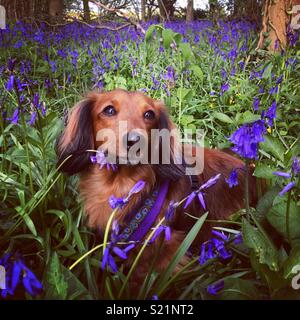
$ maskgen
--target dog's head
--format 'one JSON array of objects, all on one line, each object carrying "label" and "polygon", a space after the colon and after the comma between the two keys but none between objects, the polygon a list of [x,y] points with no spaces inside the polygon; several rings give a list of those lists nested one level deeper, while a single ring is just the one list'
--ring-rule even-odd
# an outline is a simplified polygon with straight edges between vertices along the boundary
[{"label": "dog's head", "polygon": [[[109,159],[116,162],[120,165],[129,165],[150,164],[161,178],[176,180],[185,173],[182,167],[174,163],[174,146],[176,139],[172,134],[166,145],[162,145],[162,139],[159,133],[164,130],[169,132],[176,127],[170,119],[164,104],[151,98],[140,92],[131,92],[119,89],[113,91],[101,93],[93,93],[73,107],[70,113],[67,125],[57,143],[58,164],[63,172],[74,174],[82,171],[88,168],[90,164],[90,150],[100,149],[105,152]],[[169,161],[162,162],[163,151],[169,157]]]}]

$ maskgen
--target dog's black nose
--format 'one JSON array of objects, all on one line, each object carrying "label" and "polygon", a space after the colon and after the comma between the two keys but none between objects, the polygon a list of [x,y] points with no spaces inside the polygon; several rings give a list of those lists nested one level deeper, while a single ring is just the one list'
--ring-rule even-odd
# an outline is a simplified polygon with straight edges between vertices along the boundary
[{"label": "dog's black nose", "polygon": [[127,149],[130,149],[133,145],[139,141],[140,141],[140,137],[141,138],[139,133],[134,131],[131,131],[123,136],[123,141],[124,145],[127,145]]}]

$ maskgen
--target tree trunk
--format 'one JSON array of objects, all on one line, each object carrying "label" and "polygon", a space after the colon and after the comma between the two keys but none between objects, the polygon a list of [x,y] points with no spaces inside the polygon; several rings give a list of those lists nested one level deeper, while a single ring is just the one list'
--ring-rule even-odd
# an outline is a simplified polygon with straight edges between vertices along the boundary
[{"label": "tree trunk", "polygon": [[187,3],[186,21],[188,23],[192,22],[193,20],[193,0],[188,0]]},{"label": "tree trunk", "polygon": [[90,13],[89,4],[89,0],[83,0],[84,17],[84,21],[89,22],[90,20]]},{"label": "tree trunk", "polygon": [[146,19],[146,0],[141,0],[141,19],[144,23]]},{"label": "tree trunk", "polygon": [[48,3],[48,11],[51,18],[53,18],[57,17],[62,16],[63,12],[63,0],[49,0]]},{"label": "tree trunk", "polygon": [[158,0],[159,9],[161,18],[164,20],[170,20],[175,17],[174,16],[175,10],[174,5],[176,1],[177,0]]},{"label": "tree trunk", "polygon": [[[292,16],[291,12],[295,6],[300,5],[300,0],[265,0],[264,7],[262,22],[262,28],[259,39],[257,49],[266,49],[273,52],[283,50],[286,46],[288,41],[287,38],[287,26],[291,21]],[[296,11],[300,12],[300,8]]]}]

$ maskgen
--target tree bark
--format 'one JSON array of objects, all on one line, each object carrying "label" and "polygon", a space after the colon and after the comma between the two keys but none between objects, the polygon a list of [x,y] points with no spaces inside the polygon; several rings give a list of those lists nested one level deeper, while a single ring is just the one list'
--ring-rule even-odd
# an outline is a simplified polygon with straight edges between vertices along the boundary
[{"label": "tree bark", "polygon": [[57,17],[62,16],[63,12],[63,0],[49,0],[48,3],[49,7],[48,8],[50,17],[53,18]]},{"label": "tree bark", "polygon": [[141,21],[145,22],[146,18],[146,0],[141,0]]},{"label": "tree bark", "polygon": [[188,23],[192,22],[193,20],[193,8],[194,8],[193,4],[193,0],[188,0],[187,3],[186,21]]},{"label": "tree bark", "polygon": [[159,9],[161,18],[164,20],[170,20],[175,17],[174,16],[175,10],[174,5],[176,1],[177,0],[158,0]]},{"label": "tree bark", "polygon": [[91,21],[90,20],[90,15],[89,0],[83,0],[84,17],[84,20],[87,22]]},{"label": "tree bark", "polygon": [[279,51],[285,49],[288,41],[287,36],[287,26],[291,21],[292,15],[290,14],[292,10],[296,5],[300,5],[300,0],[265,0],[264,7],[262,22],[262,29],[260,33],[257,49],[266,49],[272,52]]}]

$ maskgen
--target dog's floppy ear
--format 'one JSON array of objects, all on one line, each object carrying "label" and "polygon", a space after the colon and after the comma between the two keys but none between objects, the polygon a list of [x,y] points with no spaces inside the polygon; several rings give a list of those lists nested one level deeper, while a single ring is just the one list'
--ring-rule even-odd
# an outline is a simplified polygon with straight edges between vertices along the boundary
[{"label": "dog's floppy ear", "polygon": [[[175,157],[175,144],[178,142],[174,136],[170,136],[171,141],[170,142],[170,150],[167,150],[167,152],[170,152],[170,164],[162,164],[162,152],[166,151],[162,145],[162,141],[160,138],[159,145],[159,164],[153,165],[154,169],[160,179],[167,179],[173,181],[177,181],[181,177],[185,175],[185,171],[184,167],[180,164],[176,164],[174,159]],[[160,111],[158,122],[158,130],[166,129],[170,131],[176,128],[174,123],[172,122],[164,105],[162,102],[156,102],[156,106]]]},{"label": "dog's floppy ear", "polygon": [[[56,151],[58,158],[57,165],[62,172],[72,175],[82,171],[88,167],[90,163],[90,153],[86,151],[94,148],[94,142],[92,122],[92,117],[91,113],[94,102],[92,98],[86,98],[73,107],[68,118],[68,121],[65,129],[58,139],[56,147]],[[66,160],[69,156],[70,158]]]}]

